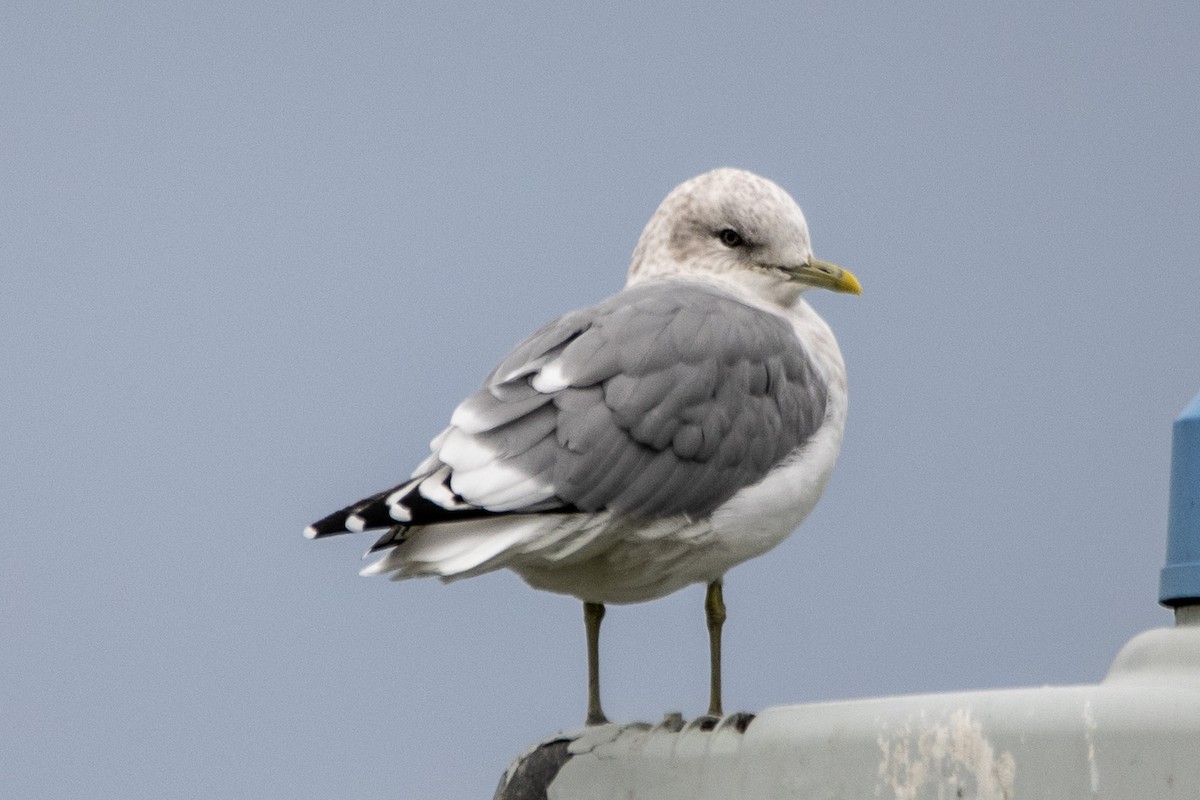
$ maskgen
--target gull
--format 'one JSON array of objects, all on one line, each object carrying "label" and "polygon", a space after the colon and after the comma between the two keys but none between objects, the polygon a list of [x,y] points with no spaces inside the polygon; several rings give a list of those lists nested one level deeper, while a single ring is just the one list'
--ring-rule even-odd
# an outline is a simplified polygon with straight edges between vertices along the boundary
[{"label": "gull", "polygon": [[810,287],[861,295],[860,282],[848,271],[814,258],[805,216],[779,185],[745,170],[721,168],[686,181],[671,191],[649,220],[633,252],[624,289],[610,298],[552,321],[521,342],[459,406],[409,479],[324,517],[304,531],[309,538],[374,529],[387,529],[367,553],[384,553],[361,573],[403,579],[430,575],[448,581],[509,568],[534,588],[573,596],[583,601],[588,665],[587,725],[607,723],[600,701],[599,632],[606,605],[658,599],[694,583],[707,585],[704,604],[710,647],[709,715],[721,717],[721,630],[726,617],[722,581],[729,568],[770,551],[800,525],[819,499],[840,452],[847,409],[846,370],[831,329],[801,296]]}]

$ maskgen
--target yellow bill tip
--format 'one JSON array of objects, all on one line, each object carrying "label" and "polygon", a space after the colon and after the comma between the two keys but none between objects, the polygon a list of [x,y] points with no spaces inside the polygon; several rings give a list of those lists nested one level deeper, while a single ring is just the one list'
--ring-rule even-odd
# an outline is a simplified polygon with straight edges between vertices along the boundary
[{"label": "yellow bill tip", "polygon": [[815,286],[838,292],[862,295],[863,291],[860,283],[854,274],[849,271],[829,262],[812,260],[801,273],[803,280]]}]

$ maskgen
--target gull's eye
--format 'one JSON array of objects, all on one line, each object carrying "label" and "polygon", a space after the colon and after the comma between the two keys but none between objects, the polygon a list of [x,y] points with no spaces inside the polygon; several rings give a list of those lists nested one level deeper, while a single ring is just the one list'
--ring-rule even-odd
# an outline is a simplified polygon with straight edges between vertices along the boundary
[{"label": "gull's eye", "polygon": [[718,232],[718,237],[725,246],[732,248],[741,247],[744,243],[742,236],[736,231],[732,229],[725,229]]}]

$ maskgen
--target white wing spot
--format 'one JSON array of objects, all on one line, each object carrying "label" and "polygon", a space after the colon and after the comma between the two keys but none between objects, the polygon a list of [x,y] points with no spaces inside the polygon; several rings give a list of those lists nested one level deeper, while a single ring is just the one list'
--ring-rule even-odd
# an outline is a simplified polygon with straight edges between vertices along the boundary
[{"label": "white wing spot", "polygon": [[561,360],[557,359],[545,365],[531,381],[531,385],[540,393],[549,394],[563,389],[570,385],[570,381],[564,374]]},{"label": "white wing spot", "polygon": [[421,495],[430,501],[446,509],[456,509],[464,507],[462,503],[456,500],[453,493],[444,483],[446,477],[449,472],[448,468],[442,468],[419,484],[419,490]]}]

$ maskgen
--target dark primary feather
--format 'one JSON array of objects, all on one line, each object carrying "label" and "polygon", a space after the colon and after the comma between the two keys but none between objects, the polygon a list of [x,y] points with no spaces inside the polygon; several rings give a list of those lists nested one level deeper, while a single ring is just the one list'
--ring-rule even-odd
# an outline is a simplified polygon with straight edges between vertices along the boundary
[{"label": "dark primary feather", "polygon": [[389,489],[358,501],[323,518],[309,526],[309,534],[314,538],[350,532],[346,527],[347,519],[361,510],[386,497],[392,490]]},{"label": "dark primary feather", "polygon": [[[462,405],[477,420],[472,435],[501,462],[527,475],[544,476],[553,494],[517,509],[494,510],[479,495],[457,494],[452,470],[440,481],[456,501],[448,507],[428,499],[414,480],[400,501],[412,518],[398,527],[385,502],[394,489],[371,496],[316,523],[317,536],[343,532],[347,516],[355,513],[371,527],[393,527],[376,546],[396,544],[405,527],[498,514],[612,511],[647,518],[684,514],[696,519],[712,512],[740,489],[755,483],[817,431],[824,417],[827,389],[785,320],[746,305],[706,285],[683,280],[633,287],[591,308],[572,312],[546,325],[516,347]],[[538,392],[531,383],[544,365],[559,360],[570,385],[549,393]],[[429,475],[447,467],[435,459]]]}]

